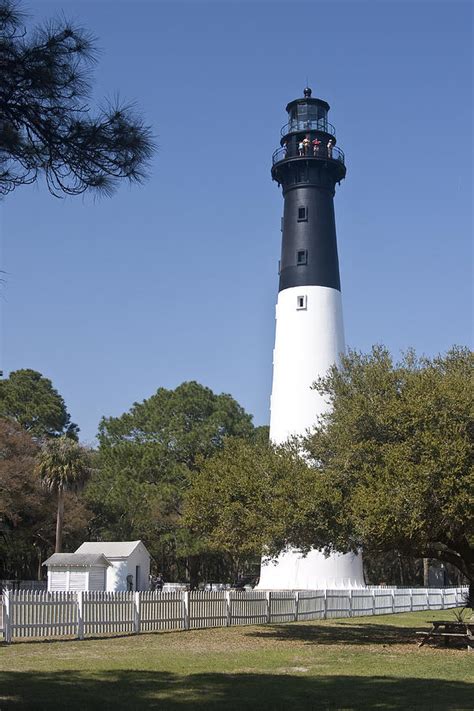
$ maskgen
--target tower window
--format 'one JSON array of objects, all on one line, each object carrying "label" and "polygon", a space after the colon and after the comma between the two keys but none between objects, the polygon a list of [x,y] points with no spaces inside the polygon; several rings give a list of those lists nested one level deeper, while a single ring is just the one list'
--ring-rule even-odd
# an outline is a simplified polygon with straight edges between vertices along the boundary
[{"label": "tower window", "polygon": [[298,208],[298,221],[307,221],[308,217],[308,208],[305,206],[301,206],[299,207]]},{"label": "tower window", "polygon": [[305,295],[300,295],[298,296],[297,297],[297,310],[306,310],[307,308],[307,296]]},{"label": "tower window", "polygon": [[298,250],[297,253],[297,265],[306,265],[308,260],[308,251],[306,250]]}]

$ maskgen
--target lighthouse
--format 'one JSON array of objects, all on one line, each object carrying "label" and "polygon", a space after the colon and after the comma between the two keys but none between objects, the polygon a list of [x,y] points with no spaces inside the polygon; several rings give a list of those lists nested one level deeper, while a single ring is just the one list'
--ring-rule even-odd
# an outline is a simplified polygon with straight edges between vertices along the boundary
[{"label": "lighthouse", "polygon": [[[331,365],[336,363],[345,346],[334,208],[335,187],[346,175],[345,156],[336,143],[335,128],[328,121],[329,104],[324,100],[312,97],[312,90],[307,87],[302,98],[291,101],[287,106],[288,120],[281,130],[280,147],[273,153],[272,178],[281,186],[284,199],[281,258],[279,264],[279,290],[276,308],[276,331],[273,358],[273,378],[271,400],[270,439],[276,444],[284,442],[292,435],[303,435],[327,409],[328,403],[311,386],[318,377],[326,374]],[[364,585],[361,555],[334,554],[326,558],[321,551],[313,550],[304,557],[298,550],[291,549],[281,553],[276,562],[262,562],[259,589],[315,589],[359,587]]]}]

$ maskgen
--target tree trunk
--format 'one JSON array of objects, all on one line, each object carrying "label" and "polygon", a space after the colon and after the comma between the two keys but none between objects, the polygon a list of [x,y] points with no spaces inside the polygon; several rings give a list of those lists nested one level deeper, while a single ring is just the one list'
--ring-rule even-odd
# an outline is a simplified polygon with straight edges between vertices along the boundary
[{"label": "tree trunk", "polygon": [[64,492],[61,486],[58,490],[58,505],[57,512],[56,533],[56,537],[55,552],[60,553],[62,549],[62,534],[63,530],[64,508]]},{"label": "tree trunk", "polygon": [[469,584],[468,597],[466,601],[466,607],[472,608],[470,609],[474,611],[474,579],[470,579]]},{"label": "tree trunk", "polygon": [[400,555],[398,555],[398,560],[400,579],[400,583],[403,588],[405,585],[405,579],[402,559]]},{"label": "tree trunk", "polygon": [[429,558],[423,558],[423,584],[425,588],[429,587]]},{"label": "tree trunk", "polygon": [[190,556],[188,560],[188,564],[190,585],[190,589],[193,590],[198,589],[199,579],[200,559],[198,555],[194,556]]},{"label": "tree trunk", "polygon": [[37,552],[38,556],[37,575],[37,579],[39,582],[42,578],[42,551],[40,546],[38,546]]}]

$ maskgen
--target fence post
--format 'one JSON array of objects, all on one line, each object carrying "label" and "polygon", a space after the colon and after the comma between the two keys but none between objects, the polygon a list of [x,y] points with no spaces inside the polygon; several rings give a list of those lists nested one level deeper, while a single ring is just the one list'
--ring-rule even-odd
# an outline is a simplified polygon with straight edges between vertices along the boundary
[{"label": "fence post", "polygon": [[327,619],[327,588],[325,588],[324,591],[324,600],[323,615],[323,619]]},{"label": "fence post", "polygon": [[11,590],[7,589],[3,591],[3,631],[4,641],[8,644],[10,644],[12,640],[11,619]]},{"label": "fence post", "polygon": [[376,591],[374,588],[372,591],[372,615],[375,616],[376,612]]},{"label": "fence post", "polygon": [[84,604],[83,591],[79,591],[76,593],[77,613],[77,635],[78,639],[83,640],[84,638]]},{"label": "fence post", "polygon": [[266,622],[269,623],[271,622],[271,591],[267,591],[266,594]]},{"label": "fence post", "polygon": [[410,612],[413,612],[413,589],[410,589]]},{"label": "fence post", "polygon": [[426,602],[427,608],[425,609],[429,610],[431,609],[430,604],[430,600],[429,589],[427,588],[425,588]]},{"label": "fence post", "polygon": [[392,614],[395,613],[395,589],[392,589]]},{"label": "fence post", "polygon": [[227,590],[225,594],[226,608],[226,625],[227,627],[231,626],[232,622],[231,613],[231,591]]},{"label": "fence post", "polygon": [[349,596],[348,594],[349,602],[349,617],[352,617],[353,613],[353,608],[352,593],[352,589],[349,589]]},{"label": "fence post", "polygon": [[190,627],[190,592],[186,590],[187,591],[183,591],[183,613],[184,629],[189,631]]},{"label": "fence post", "polygon": [[299,607],[299,591],[295,591],[294,595],[295,597],[295,610],[294,621],[296,622],[298,621]]},{"label": "fence post", "polygon": [[134,633],[140,633],[140,625],[141,621],[140,612],[140,593],[141,592],[137,591],[133,593],[134,597],[134,619],[133,621]]},{"label": "fence post", "polygon": [[441,590],[441,603],[442,607],[441,609],[445,610],[445,590],[443,587]]}]

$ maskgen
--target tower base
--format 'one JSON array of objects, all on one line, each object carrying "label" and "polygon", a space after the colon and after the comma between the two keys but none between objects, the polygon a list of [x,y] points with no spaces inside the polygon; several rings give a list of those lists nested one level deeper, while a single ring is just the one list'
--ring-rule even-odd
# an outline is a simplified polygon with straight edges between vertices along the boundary
[{"label": "tower base", "polygon": [[260,579],[257,589],[262,590],[300,590],[345,589],[365,587],[361,555],[351,553],[345,554],[331,554],[328,558],[320,550],[312,550],[305,557],[298,551],[294,549],[281,553],[275,561],[262,562],[261,568]]}]

